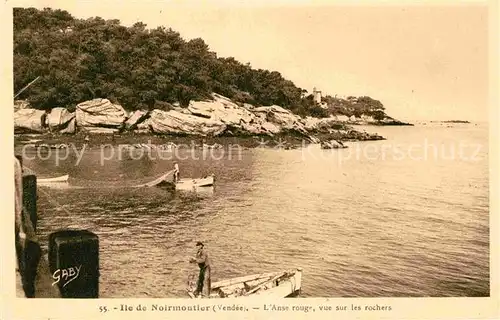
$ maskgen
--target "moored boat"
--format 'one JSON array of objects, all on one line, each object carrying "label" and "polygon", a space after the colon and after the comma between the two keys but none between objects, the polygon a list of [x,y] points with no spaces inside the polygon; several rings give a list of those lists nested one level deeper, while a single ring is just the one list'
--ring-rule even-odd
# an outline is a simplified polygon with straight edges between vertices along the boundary
[{"label": "moored boat", "polygon": [[67,182],[69,179],[69,175],[64,175],[60,176],[52,178],[43,178],[37,179],[37,183],[52,183]]},{"label": "moored boat", "polygon": [[175,184],[176,190],[190,190],[198,188],[207,187],[212,187],[214,184],[215,179],[214,175],[210,175],[203,178],[195,179],[181,179],[176,183]]},{"label": "moored boat", "polygon": [[164,184],[168,184],[167,178],[172,175],[174,171],[172,170],[168,172],[153,180],[153,181],[133,186],[136,187],[151,187],[160,186]]},{"label": "moored boat", "polygon": [[[302,268],[298,268],[284,271],[249,275],[220,281],[212,283],[210,296],[203,296],[203,298],[236,298],[245,297],[264,296],[272,298],[282,298],[295,296],[299,294],[301,290],[302,274]],[[188,294],[191,298],[195,298],[194,291],[196,287],[196,282],[189,283]]]},{"label": "moored boat", "polygon": [[199,188],[213,187],[215,179],[214,175],[210,175],[203,178],[193,179],[181,179],[176,183],[173,182],[173,170],[172,170],[149,182],[133,186],[136,187],[161,187],[165,186],[177,190],[195,190]]}]

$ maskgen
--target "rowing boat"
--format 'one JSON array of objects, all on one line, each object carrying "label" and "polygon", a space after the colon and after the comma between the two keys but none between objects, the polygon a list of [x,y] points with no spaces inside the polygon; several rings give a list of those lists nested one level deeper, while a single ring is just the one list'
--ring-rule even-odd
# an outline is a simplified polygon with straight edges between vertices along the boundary
[{"label": "rowing boat", "polygon": [[215,179],[213,175],[207,176],[203,178],[193,179],[180,179],[177,183],[173,183],[172,178],[174,170],[172,170],[149,182],[133,186],[136,187],[160,187],[164,186],[169,187],[176,190],[197,190],[201,188],[213,187]]},{"label": "rowing boat", "polygon": [[215,181],[214,175],[211,175],[206,177],[197,179],[180,179],[175,185],[176,190],[191,190],[199,188],[212,187],[214,184],[214,179]]},{"label": "rowing boat", "polygon": [[67,182],[69,178],[69,175],[62,175],[62,176],[51,178],[45,178],[37,179],[37,183],[54,183],[63,182]]},{"label": "rowing boat", "polygon": [[155,179],[154,180],[143,184],[136,185],[133,187],[151,187],[160,186],[165,184],[169,184],[169,181],[168,183],[167,178],[171,175],[173,175],[174,170],[172,170],[168,172]]},{"label": "rowing boat", "polygon": [[[295,269],[276,272],[249,275],[241,277],[233,278],[212,283],[210,296],[203,296],[203,298],[233,298],[261,296],[272,298],[282,298],[295,296],[299,294],[301,289],[302,273],[302,268]],[[188,295],[192,298],[196,298],[194,291],[196,287],[196,282],[189,282]]]}]

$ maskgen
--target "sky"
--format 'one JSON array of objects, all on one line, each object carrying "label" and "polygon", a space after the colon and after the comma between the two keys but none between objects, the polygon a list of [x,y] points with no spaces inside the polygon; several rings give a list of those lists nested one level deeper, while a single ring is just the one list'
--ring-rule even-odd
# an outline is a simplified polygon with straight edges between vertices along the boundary
[{"label": "sky", "polygon": [[219,57],[233,57],[243,63],[249,62],[252,67],[279,71],[284,77],[310,92],[316,87],[325,94],[341,96],[369,96],[382,102],[388,114],[402,120],[456,120],[484,121],[488,119],[489,101],[488,91],[489,77],[488,54],[488,3],[472,1],[467,4],[439,5],[417,5],[402,1],[397,5],[384,5],[379,1],[372,4],[344,4],[331,1],[254,1],[218,2],[212,1],[146,1],[140,2],[103,0],[74,2],[38,1],[15,1],[13,6],[65,9],[78,19],[99,16],[106,19],[117,19],[128,26],[140,20],[150,28],[162,25],[178,31],[184,39],[201,37]]}]

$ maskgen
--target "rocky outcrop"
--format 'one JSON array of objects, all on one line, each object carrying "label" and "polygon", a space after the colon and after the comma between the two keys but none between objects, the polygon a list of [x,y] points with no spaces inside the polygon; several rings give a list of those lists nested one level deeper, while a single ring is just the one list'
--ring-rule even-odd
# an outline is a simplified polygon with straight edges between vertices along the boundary
[{"label": "rocky outcrop", "polygon": [[214,136],[218,135],[226,129],[226,125],[220,121],[218,121],[192,115],[182,113],[175,110],[165,111],[157,110],[153,110],[149,118],[146,123],[152,133],[161,134],[179,134],[198,135],[205,136],[209,135]]},{"label": "rocky outcrop", "polygon": [[127,117],[127,114],[123,107],[119,105],[111,103],[108,99],[95,99],[78,104],[76,107],[76,122],[79,130],[97,133],[102,133],[104,127],[106,132],[117,132],[121,128]]},{"label": "rocky outcrop", "polygon": [[217,94],[213,94],[214,101],[191,101],[187,109],[192,115],[209,120],[219,122],[225,124],[227,129],[232,130],[232,133],[243,133],[247,132],[253,134],[258,134],[262,132],[261,124],[256,118],[255,114],[251,112],[247,109],[238,105],[227,98]]},{"label": "rocky outcrop", "polygon": [[336,141],[341,143],[341,141],[361,141],[384,140],[385,138],[375,133],[369,133],[365,131],[362,132],[354,129],[351,122],[347,122],[339,121],[337,117],[332,117],[320,119],[307,117],[304,121],[306,128],[310,133],[315,135],[320,138],[320,141],[327,141],[325,148],[332,149],[330,148],[335,148],[329,145],[330,141]]},{"label": "rocky outcrop", "polygon": [[[213,101],[192,101],[187,109],[192,115],[224,123],[227,129],[222,134],[235,135],[241,134],[258,135],[273,135],[278,133],[283,129],[293,129],[293,124],[289,121],[285,121],[282,117],[276,116],[270,117],[268,114],[276,112],[276,108],[269,107],[255,108],[247,103],[241,106],[233,102],[229,99],[217,94],[213,94]],[[293,121],[296,121],[297,117],[285,109],[283,113],[290,114],[295,117]]]},{"label": "rocky outcrop", "polygon": [[[156,109],[152,111],[140,110],[128,113],[119,104],[114,104],[106,99],[96,99],[77,104],[75,113],[69,113],[65,108],[54,108],[48,117],[48,126],[51,132],[73,133],[79,130],[92,133],[113,133],[124,130],[131,132],[143,133],[206,136],[267,136],[284,135],[306,140],[313,143],[334,139],[339,141],[352,140],[376,140],[384,138],[378,136],[359,132],[351,128],[337,116],[321,119],[309,117],[304,119],[288,110],[277,105],[256,107],[246,104],[238,104],[223,96],[213,93],[213,99],[206,101],[191,101],[187,108],[176,107],[167,111]],[[44,126],[43,111],[31,109],[22,109],[17,112],[16,129],[27,128],[34,132],[44,132]]]},{"label": "rocky outcrop", "polygon": [[75,113],[70,113],[67,109],[58,107],[59,108],[53,108],[47,116],[46,121],[47,121],[47,125],[50,131],[59,131],[64,130],[75,117]]},{"label": "rocky outcrop", "polygon": [[124,124],[124,128],[128,131],[134,130],[137,126],[148,118],[149,118],[149,112],[141,110],[137,110],[133,112],[132,112]]},{"label": "rocky outcrop", "polygon": [[290,111],[279,106],[272,105],[274,106],[267,106],[255,108],[253,112],[262,120],[273,124],[281,130],[294,131],[306,135],[308,135],[307,129],[305,128],[304,124],[301,120],[301,118],[294,114]]},{"label": "rocky outcrop", "polygon": [[309,135],[299,117],[287,110],[277,106],[251,108],[247,105],[240,106],[229,99],[214,93],[212,101],[192,101],[186,109],[177,108],[169,111],[153,110],[147,120],[137,125],[137,132],[149,132],[163,134],[221,135],[274,135],[284,131],[295,131],[304,135]]},{"label": "rocky outcrop", "polygon": [[46,113],[43,111],[34,109],[27,108],[23,109],[20,109],[14,113],[14,129],[15,133],[43,133],[46,129]]}]

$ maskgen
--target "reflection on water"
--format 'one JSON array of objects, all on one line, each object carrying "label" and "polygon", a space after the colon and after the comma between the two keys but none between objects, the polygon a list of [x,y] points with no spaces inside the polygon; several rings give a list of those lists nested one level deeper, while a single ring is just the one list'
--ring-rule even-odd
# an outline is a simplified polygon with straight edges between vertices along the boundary
[{"label": "reflection on water", "polygon": [[[44,245],[50,232],[63,228],[85,228],[99,235],[101,264],[100,297],[184,297],[188,276],[197,270],[188,262],[198,240],[205,242],[212,258],[214,280],[299,266],[304,268],[303,296],[359,297],[394,296],[489,296],[489,231],[487,127],[458,126],[453,128],[431,127],[397,128],[376,128],[388,141],[350,143],[348,149],[328,151],[311,146],[303,150],[284,150],[256,149],[242,151],[241,158],[180,161],[182,177],[201,177],[211,173],[216,174],[216,185],[212,193],[170,193],[160,188],[127,188],[137,182],[151,180],[172,168],[172,160],[115,158],[100,164],[100,150],[86,151],[79,164],[71,157],[56,165],[53,156],[48,160],[25,160],[25,164],[41,177],[70,174],[70,183],[59,188],[39,187],[39,228]],[[484,144],[474,161],[450,156],[452,147],[461,143],[470,145]],[[434,157],[427,150],[427,159],[422,159],[426,151],[413,146],[426,143],[443,148],[445,157]],[[364,151],[368,145],[373,147],[369,154]]]}]

